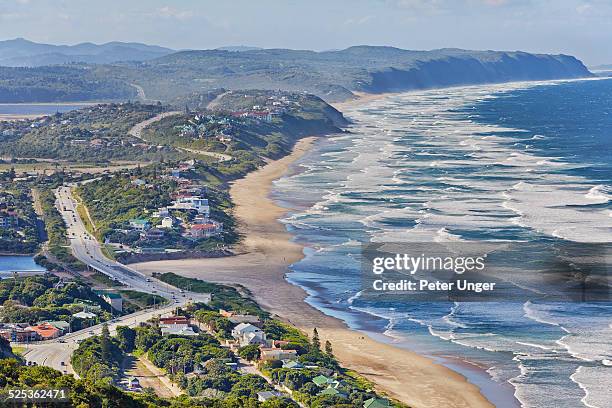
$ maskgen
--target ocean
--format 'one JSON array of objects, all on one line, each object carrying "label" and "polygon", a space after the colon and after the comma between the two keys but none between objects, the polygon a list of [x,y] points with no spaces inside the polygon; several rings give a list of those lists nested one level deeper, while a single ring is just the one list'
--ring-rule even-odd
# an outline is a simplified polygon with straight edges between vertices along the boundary
[{"label": "ocean", "polygon": [[[481,385],[486,396],[499,407],[612,407],[612,304],[608,302],[583,303],[530,301],[512,302],[375,302],[361,298],[360,255],[362,242],[529,242],[551,247],[563,242],[612,243],[612,80],[586,80],[470,86],[391,95],[343,110],[352,123],[349,132],[321,139],[312,151],[296,162],[292,172],[275,183],[273,197],[291,210],[283,222],[305,248],[305,259],[293,265],[287,279],[307,290],[310,304],[347,322],[351,327],[373,333],[389,342],[431,356]],[[489,390],[492,383],[508,389],[507,395]],[[484,375],[476,376],[469,366],[480,367]]]}]

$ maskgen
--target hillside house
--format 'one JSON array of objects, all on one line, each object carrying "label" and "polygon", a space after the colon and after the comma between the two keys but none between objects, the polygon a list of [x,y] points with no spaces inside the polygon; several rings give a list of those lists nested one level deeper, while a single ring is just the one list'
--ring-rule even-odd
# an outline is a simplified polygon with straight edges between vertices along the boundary
[{"label": "hillside house", "polygon": [[266,344],[266,334],[259,328],[251,324],[247,323],[242,323],[233,328],[231,333],[232,337],[237,340],[240,346],[244,346],[252,344]]},{"label": "hillside house", "polygon": [[130,227],[136,230],[140,231],[144,231],[148,230],[151,226],[151,224],[145,219],[131,219],[129,222]]}]

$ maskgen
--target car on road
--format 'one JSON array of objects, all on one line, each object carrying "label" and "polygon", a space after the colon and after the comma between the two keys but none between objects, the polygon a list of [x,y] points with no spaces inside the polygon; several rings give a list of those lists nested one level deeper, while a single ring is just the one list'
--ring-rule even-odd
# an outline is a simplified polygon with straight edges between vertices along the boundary
[{"label": "car on road", "polygon": [[59,342],[57,343],[66,343],[66,341],[61,339],[57,341]]}]

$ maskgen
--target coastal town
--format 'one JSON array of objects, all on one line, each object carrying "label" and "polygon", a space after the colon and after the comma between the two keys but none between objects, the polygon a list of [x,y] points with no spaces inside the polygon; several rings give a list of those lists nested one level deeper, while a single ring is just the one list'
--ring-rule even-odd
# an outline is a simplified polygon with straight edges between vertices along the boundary
[{"label": "coastal town", "polygon": [[[0,309],[0,336],[30,368],[42,364],[55,353],[53,344],[64,346],[54,359],[54,369],[94,381],[106,379],[127,393],[165,398],[185,395],[194,398],[245,398],[263,406],[273,403],[285,407],[343,403],[369,408],[402,405],[377,393],[365,380],[337,364],[330,341],[322,345],[315,328],[311,337],[270,315],[240,289],[180,278],[172,273],[145,278],[129,268],[130,262],[231,256],[241,245],[226,185],[287,150],[304,133],[296,123],[308,123],[336,133],[338,117],[328,117],[309,95],[279,92],[228,92],[216,99],[215,110],[185,108],[165,114],[161,108],[128,104],[98,105],[69,113],[11,122],[0,122],[3,137],[13,145],[12,155],[30,147],[20,144],[20,135],[37,135],[44,131],[61,133],[62,161],[53,161],[32,151],[34,158],[9,157],[5,161],[0,199],[2,251],[15,254],[35,253],[40,269],[13,274],[0,281],[0,293],[7,293]],[[87,167],[72,167],[72,157],[94,151],[106,152]],[[124,152],[139,148],[141,161],[119,162]],[[172,344],[180,344],[190,351],[189,358],[180,354]],[[133,368],[124,368],[127,360],[137,361]],[[26,295],[29,287],[37,288],[32,296]],[[128,325],[130,317],[145,313]]]}]

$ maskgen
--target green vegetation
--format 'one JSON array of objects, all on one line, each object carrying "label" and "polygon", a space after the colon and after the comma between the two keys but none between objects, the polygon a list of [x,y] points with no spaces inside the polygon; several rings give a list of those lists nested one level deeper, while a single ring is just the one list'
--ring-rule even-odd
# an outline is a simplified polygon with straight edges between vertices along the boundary
[{"label": "green vegetation", "polygon": [[161,296],[149,293],[142,292],[138,291],[128,290],[118,290],[124,300],[129,302],[136,303],[140,308],[144,308],[152,306],[159,306],[167,303],[167,299]]},{"label": "green vegetation", "polygon": [[[37,217],[32,206],[32,199],[30,189],[26,186],[9,181],[5,182],[0,182],[0,221],[4,223],[0,228],[0,252],[19,254],[31,254],[37,251],[39,246],[39,233],[37,223]],[[10,181],[15,176],[9,172],[6,176]]]},{"label": "green vegetation", "polygon": [[206,282],[198,279],[188,278],[169,272],[170,273],[157,274],[153,275],[159,280],[181,289],[201,293],[208,293],[212,294],[212,300],[208,306],[214,310],[222,309],[227,310],[231,310],[238,313],[255,315],[263,317],[267,317],[268,313],[262,310],[257,303],[250,298],[248,292],[242,287],[240,291],[233,287]]},{"label": "green vegetation", "polygon": [[[126,226],[130,219],[146,217],[151,212],[160,207],[169,205],[171,201],[170,194],[177,186],[174,181],[161,179],[156,168],[148,169],[150,175],[139,175],[151,182],[151,188],[144,185],[140,186],[132,183],[132,177],[128,174],[118,174],[111,177],[107,175],[98,180],[81,186],[77,189],[77,193],[86,205],[95,225],[93,226],[99,238],[104,238],[114,230]],[[125,244],[131,243],[132,239],[140,239],[139,235],[135,234],[133,238],[124,239]],[[134,174],[141,173],[135,169]]]},{"label": "green vegetation", "polygon": [[112,318],[110,306],[99,298],[90,288],[78,281],[62,281],[51,274],[21,278],[0,280],[0,302],[4,307],[0,308],[0,321],[14,323],[27,323],[32,324],[41,321],[55,321],[62,320],[71,322],[73,330],[80,329],[79,319],[71,319],[71,315],[84,310],[88,304],[98,308],[102,311],[98,318],[98,322]]},{"label": "green vegetation", "polygon": [[77,65],[75,66],[55,66],[34,68],[16,67],[0,67],[0,101],[7,103],[47,101],[46,102],[62,101],[111,100],[136,98],[136,90],[123,81],[117,80],[112,76],[105,75],[103,69]]},{"label": "green vegetation", "polygon": [[[584,77],[592,76],[580,61],[571,56],[531,54],[520,52],[474,51],[455,49],[445,49],[429,51],[411,51],[391,47],[357,46],[342,50],[321,52],[273,49],[238,52],[223,50],[200,50],[182,51],[144,62],[128,62],[109,65],[79,64],[31,68],[0,68],[0,102],[120,99],[134,99],[137,91],[130,84],[141,86],[148,98],[168,101],[195,92],[210,91],[213,95],[221,88],[305,90],[335,101],[353,97],[352,90],[376,93],[517,80],[537,80]],[[211,96],[204,94],[203,101]]]},{"label": "green vegetation", "polygon": [[13,157],[38,158],[96,163],[107,163],[111,160],[148,161],[171,157],[179,158],[185,156],[172,149],[165,149],[143,143],[140,139],[128,134],[129,130],[136,124],[156,115],[162,111],[162,105],[147,105],[136,103],[113,104],[97,105],[28,121],[10,122],[0,122],[0,155]]},{"label": "green vegetation", "polygon": [[86,339],[82,342],[72,355],[71,362],[72,366],[77,374],[82,378],[94,381],[102,380],[111,381],[117,379],[120,373],[120,367],[124,357],[119,340],[110,336],[107,325],[104,325],[100,336],[93,336]]}]

